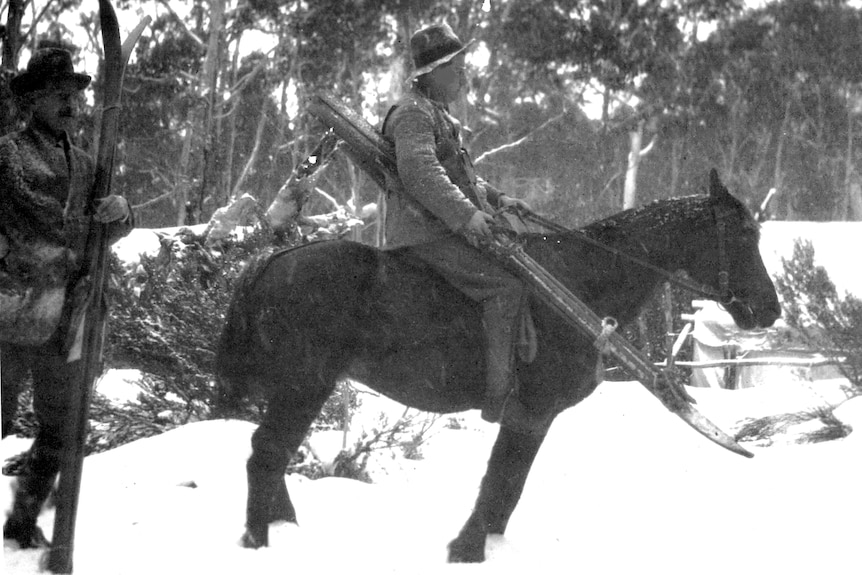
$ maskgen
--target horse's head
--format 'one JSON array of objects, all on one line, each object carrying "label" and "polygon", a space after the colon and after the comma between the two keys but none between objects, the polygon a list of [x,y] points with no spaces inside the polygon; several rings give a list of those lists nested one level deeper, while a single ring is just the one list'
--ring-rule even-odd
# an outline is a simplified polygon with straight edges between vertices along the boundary
[{"label": "horse's head", "polygon": [[714,251],[702,260],[712,263],[709,269],[699,271],[704,277],[696,278],[719,291],[718,301],[730,314],[738,326],[745,329],[771,326],[782,313],[774,286],[762,260],[759,249],[760,230],[756,221],[747,208],[729,192],[719,179],[717,172],[713,168],[709,176],[709,205],[715,233],[713,242],[706,242],[703,248]]}]

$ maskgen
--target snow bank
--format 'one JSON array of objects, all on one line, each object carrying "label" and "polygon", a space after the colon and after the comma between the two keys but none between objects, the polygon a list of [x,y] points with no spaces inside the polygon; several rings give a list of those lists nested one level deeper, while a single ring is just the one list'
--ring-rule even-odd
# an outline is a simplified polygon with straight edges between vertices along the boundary
[{"label": "snow bank", "polygon": [[[271,529],[271,547],[253,552],[236,545],[244,523],[245,467],[253,425],[235,421],[203,421],[87,458],[81,498],[76,556],[76,574],[220,573],[428,573],[469,572],[701,573],[848,573],[858,569],[858,531],[862,508],[860,454],[862,435],[854,433],[842,440],[812,445],[752,448],[757,457],[750,460],[731,454],[706,441],[665,410],[636,382],[606,382],[588,399],[560,415],[538,457],[506,536],[490,538],[485,565],[445,565],[445,544],[455,536],[472,507],[496,429],[471,412],[463,429],[442,429],[427,443],[424,460],[392,468],[375,485],[333,478],[312,481],[294,475],[287,478],[301,525],[279,524]],[[700,411],[717,422],[808,403],[802,390],[792,391],[776,385],[734,392],[693,388]],[[4,544],[4,573],[11,575],[37,573],[40,553]],[[835,410],[848,423],[862,430],[862,397]],[[1,443],[5,457],[23,448],[21,440],[10,438]],[[5,510],[11,505],[10,477],[0,489]],[[39,520],[50,534],[53,510]]]}]

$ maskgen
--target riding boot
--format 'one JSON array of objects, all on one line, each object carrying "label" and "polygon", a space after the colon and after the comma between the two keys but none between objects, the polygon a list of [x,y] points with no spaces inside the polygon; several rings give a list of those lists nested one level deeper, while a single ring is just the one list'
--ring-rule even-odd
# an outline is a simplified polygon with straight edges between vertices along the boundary
[{"label": "riding boot", "polygon": [[17,541],[21,549],[46,547],[51,544],[37,525],[37,521],[43,505],[49,495],[54,483],[54,475],[49,476],[33,475],[28,475],[19,476],[18,487],[12,509],[3,527],[3,538]]},{"label": "riding boot", "polygon": [[500,423],[522,433],[544,433],[550,425],[550,418],[544,414],[536,414],[521,403],[518,397],[516,379],[513,367],[518,307],[514,307],[515,311],[514,318],[510,308],[493,304],[486,307],[483,315],[486,343],[487,382],[485,403],[482,410],[482,418],[493,423]]},{"label": "riding boot", "polygon": [[483,316],[483,323],[486,346],[486,397],[484,406],[482,410],[482,417],[487,421],[495,423],[501,420],[504,408],[507,401],[514,389],[513,365],[514,321],[509,312],[502,306],[494,302],[486,306]]},{"label": "riding boot", "polygon": [[[50,544],[42,531],[37,525],[38,518],[54,487],[61,463],[62,441],[59,437],[58,427],[54,421],[44,418],[40,420],[41,427],[27,455],[21,474],[18,478],[14,501],[11,512],[4,525],[4,539],[12,539],[17,541],[21,548],[46,547]],[[38,405],[42,408],[39,412],[44,416],[48,410],[41,399]]]}]

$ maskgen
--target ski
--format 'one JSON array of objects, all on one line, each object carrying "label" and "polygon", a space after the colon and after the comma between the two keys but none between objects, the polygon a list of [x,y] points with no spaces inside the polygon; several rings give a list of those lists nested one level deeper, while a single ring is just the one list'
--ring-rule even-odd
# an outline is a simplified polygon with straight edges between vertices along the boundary
[{"label": "ski", "polygon": [[[107,313],[104,297],[108,278],[107,260],[108,248],[105,226],[91,217],[82,277],[89,287],[85,308],[78,324],[69,327],[76,334],[67,361],[78,361],[80,366],[76,384],[67,389],[68,418],[64,430],[64,448],[57,494],[57,504],[51,548],[48,553],[47,568],[52,573],[72,573],[75,529],[81,478],[87,438],[90,401],[93,387],[102,370],[102,360],[104,329]],[[132,31],[125,43],[121,44],[119,26],[115,11],[108,0],[99,0],[99,10],[105,62],[104,71],[104,95],[94,183],[88,205],[94,206],[97,200],[110,194],[124,71],[132,50],[151,18],[146,18]]]}]

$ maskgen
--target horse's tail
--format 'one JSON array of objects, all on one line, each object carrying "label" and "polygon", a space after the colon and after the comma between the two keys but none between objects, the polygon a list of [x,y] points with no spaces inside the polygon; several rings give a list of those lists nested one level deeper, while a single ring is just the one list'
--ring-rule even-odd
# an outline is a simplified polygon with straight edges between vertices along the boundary
[{"label": "horse's tail", "polygon": [[218,344],[215,361],[216,387],[215,415],[224,417],[239,413],[243,400],[253,392],[249,385],[254,379],[256,363],[254,328],[252,324],[253,313],[250,307],[255,302],[250,296],[258,278],[265,269],[272,253],[267,251],[251,260],[241,274],[234,289],[234,293],[228,308],[225,321]]}]

